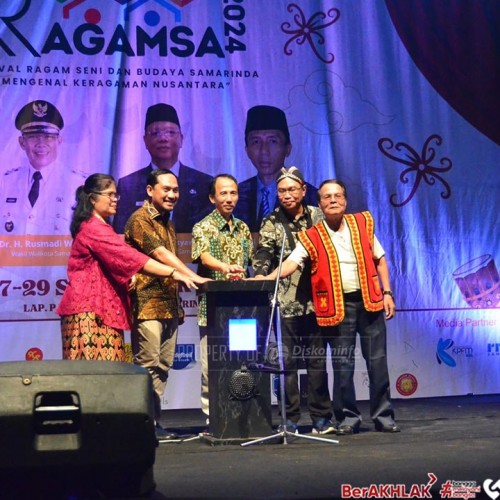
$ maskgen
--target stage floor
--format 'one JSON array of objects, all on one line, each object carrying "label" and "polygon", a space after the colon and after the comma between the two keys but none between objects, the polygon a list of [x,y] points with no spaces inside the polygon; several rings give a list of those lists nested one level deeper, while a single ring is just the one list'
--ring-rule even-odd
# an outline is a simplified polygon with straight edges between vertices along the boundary
[{"label": "stage floor", "polygon": [[[480,489],[475,498],[496,498],[500,493],[500,394],[403,400],[394,400],[397,421],[403,432],[392,435],[375,432],[368,418],[368,402],[360,403],[365,420],[360,433],[352,436],[329,436],[333,440],[338,440],[339,444],[328,444],[302,439],[289,439],[288,444],[270,443],[242,447],[238,444],[211,445],[196,436],[206,425],[200,410],[166,410],[162,419],[163,425],[188,437],[186,441],[160,444],[157,449],[154,471],[157,486],[152,498],[156,500],[170,498],[194,498],[336,499],[347,493],[347,484],[356,489],[373,485],[395,485],[396,490],[371,490],[371,493],[384,493],[389,498],[405,498],[404,494],[421,494],[423,499],[429,490],[434,498],[446,498],[440,493],[443,483],[469,488],[470,498],[474,498],[474,485]],[[299,423],[301,433],[311,432],[311,422],[305,410]],[[483,482],[491,479],[490,488],[498,481],[497,489],[489,496],[484,491]],[[273,424],[279,424],[278,412],[274,411]],[[435,483],[429,489],[430,475],[436,476]],[[351,489],[351,495],[342,498],[353,498],[357,490]]]}]

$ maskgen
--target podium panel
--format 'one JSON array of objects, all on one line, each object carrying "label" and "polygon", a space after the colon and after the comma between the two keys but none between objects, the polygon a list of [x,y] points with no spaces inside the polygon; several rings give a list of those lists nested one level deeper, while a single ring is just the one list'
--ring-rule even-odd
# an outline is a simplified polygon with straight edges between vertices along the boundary
[{"label": "podium panel", "polygon": [[274,290],[274,282],[266,281],[215,281],[204,284],[200,289],[200,293],[206,293],[207,303],[208,356],[210,431],[214,438],[248,438],[270,435],[271,429],[270,374],[254,370],[252,366],[263,362],[266,338],[269,322],[271,294]]}]

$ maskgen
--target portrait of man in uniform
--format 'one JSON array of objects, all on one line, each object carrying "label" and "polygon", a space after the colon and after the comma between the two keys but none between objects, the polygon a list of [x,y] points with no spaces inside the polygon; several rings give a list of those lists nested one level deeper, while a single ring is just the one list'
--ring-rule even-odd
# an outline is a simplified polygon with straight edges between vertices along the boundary
[{"label": "portrait of man in uniform", "polygon": [[35,100],[23,106],[15,118],[15,127],[21,132],[18,140],[20,148],[24,151],[25,156],[20,165],[5,170],[0,176],[0,234],[31,235],[47,235],[70,234],[69,226],[71,221],[76,189],[84,180],[84,175],[75,172],[61,164],[59,158],[59,149],[62,142],[61,132],[64,126],[64,120],[56,106],[46,100]]}]

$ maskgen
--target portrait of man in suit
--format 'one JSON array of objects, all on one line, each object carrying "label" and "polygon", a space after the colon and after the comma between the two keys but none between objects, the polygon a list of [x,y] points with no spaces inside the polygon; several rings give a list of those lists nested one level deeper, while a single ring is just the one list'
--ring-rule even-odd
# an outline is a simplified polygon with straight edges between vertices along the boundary
[{"label": "portrait of man in suit", "polygon": [[[284,166],[286,158],[291,154],[292,146],[286,116],[282,110],[274,106],[258,105],[248,109],[245,130],[245,149],[248,157],[257,171],[257,175],[239,183],[239,201],[234,213],[236,217],[242,219],[249,227],[252,233],[258,232],[263,218],[279,205],[277,194],[276,180],[280,171]],[[317,206],[317,188],[306,182],[305,204]]]},{"label": "portrait of man in suit", "polygon": [[146,114],[145,124],[144,143],[151,156],[151,161],[149,165],[119,179],[117,189],[120,199],[113,223],[114,229],[119,233],[123,233],[126,222],[132,213],[142,206],[145,196],[148,174],[155,169],[164,169],[172,172],[178,177],[179,191],[179,199],[172,213],[176,233],[191,233],[193,225],[213,210],[208,197],[209,187],[212,180],[211,176],[183,164],[179,159],[179,153],[184,139],[176,109],[171,104],[159,103],[149,107]]}]

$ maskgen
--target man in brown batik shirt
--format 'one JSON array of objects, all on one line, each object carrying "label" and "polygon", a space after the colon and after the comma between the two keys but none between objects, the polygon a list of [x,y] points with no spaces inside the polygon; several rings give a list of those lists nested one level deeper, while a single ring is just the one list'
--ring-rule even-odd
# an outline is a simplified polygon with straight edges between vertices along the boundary
[{"label": "man in brown batik shirt", "polygon": [[177,337],[178,327],[183,321],[183,315],[178,288],[178,280],[190,288],[209,280],[200,277],[181,262],[177,255],[176,233],[170,215],[179,197],[179,188],[177,178],[172,172],[160,169],[152,171],[148,176],[146,189],[148,197],[143,206],[133,213],[126,223],[124,232],[127,243],[149,256],[174,268],[171,276],[167,278],[156,278],[143,273],[138,273],[131,293],[132,297],[134,322],[131,334],[134,363],[148,369],[153,381],[156,430],[157,437],[160,441],[176,438],[175,434],[169,432],[162,428],[159,422],[161,415],[161,403],[166,386],[169,371],[173,364]]}]

